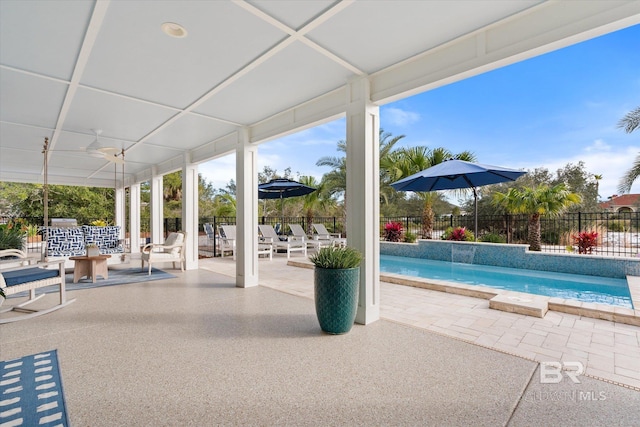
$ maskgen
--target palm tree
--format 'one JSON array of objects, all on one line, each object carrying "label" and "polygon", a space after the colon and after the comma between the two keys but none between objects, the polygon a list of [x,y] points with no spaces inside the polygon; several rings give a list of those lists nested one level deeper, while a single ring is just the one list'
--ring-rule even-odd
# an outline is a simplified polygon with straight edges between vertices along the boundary
[{"label": "palm tree", "polygon": [[594,174],[593,176],[595,181],[595,185],[596,201],[595,199],[596,205],[599,201],[599,181],[603,179],[603,175],[601,174]]},{"label": "palm tree", "polygon": [[306,231],[309,236],[313,233],[311,228],[314,221],[314,213],[318,210],[324,210],[333,204],[333,199],[327,196],[325,189],[326,182],[324,181],[318,183],[313,176],[303,176],[298,180],[303,184],[316,189],[317,190],[302,197],[307,229]]},{"label": "palm tree", "polygon": [[[454,154],[446,148],[440,147],[432,149],[422,146],[416,147],[402,148],[393,152],[389,159],[389,163],[384,166],[389,168],[389,172],[394,181],[410,176],[425,169],[429,168],[450,159],[454,159],[468,161],[472,162],[476,160],[475,155],[467,150],[457,154]],[[421,233],[424,239],[432,239],[433,227],[435,216],[433,210],[433,203],[438,196],[438,192],[417,192],[418,196],[424,201],[424,206],[422,212],[422,222]]]},{"label": "palm tree", "polygon": [[581,203],[582,199],[580,195],[570,191],[563,182],[552,187],[545,185],[541,185],[534,188],[526,187],[521,189],[511,188],[505,193],[495,192],[493,198],[493,203],[497,206],[502,207],[510,213],[520,213],[529,215],[528,230],[529,250],[534,251],[541,251],[541,242],[540,219],[541,215],[559,216],[571,205]]},{"label": "palm tree", "polygon": [[[332,170],[323,176],[322,182],[325,186],[326,190],[330,196],[343,195],[343,215],[346,215],[346,205],[347,201],[346,188],[346,157],[340,157],[326,156],[319,159],[316,163],[317,166],[329,166]],[[381,128],[379,131],[380,167],[380,177],[381,175],[380,190],[381,197],[386,203],[391,188],[389,184],[394,181],[386,175],[387,168],[385,167],[389,162],[389,156],[392,155],[394,145],[406,135],[395,136]],[[346,140],[340,140],[337,144],[337,150],[346,154]]]},{"label": "palm tree", "polygon": [[[621,180],[617,190],[621,193],[629,193],[634,182],[640,175],[640,155],[636,157],[630,170],[628,170]],[[630,133],[640,128],[640,107],[638,107],[627,114],[618,122],[618,127],[624,129],[625,133]]]}]

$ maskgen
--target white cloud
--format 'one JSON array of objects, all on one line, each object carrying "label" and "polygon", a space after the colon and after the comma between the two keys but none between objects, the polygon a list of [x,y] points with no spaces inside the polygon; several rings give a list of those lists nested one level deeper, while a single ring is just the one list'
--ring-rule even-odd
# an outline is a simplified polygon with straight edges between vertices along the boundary
[{"label": "white cloud", "polygon": [[383,113],[386,121],[395,126],[406,126],[413,123],[420,121],[420,114],[414,112],[408,111],[393,107],[388,107],[390,108],[385,108]]}]

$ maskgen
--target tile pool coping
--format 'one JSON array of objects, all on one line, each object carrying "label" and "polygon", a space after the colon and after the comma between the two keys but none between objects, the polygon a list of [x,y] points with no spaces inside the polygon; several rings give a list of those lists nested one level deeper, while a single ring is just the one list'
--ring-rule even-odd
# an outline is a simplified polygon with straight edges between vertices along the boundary
[{"label": "tile pool coping", "polygon": [[[640,276],[627,276],[627,281],[634,309],[604,304],[530,294],[519,292],[497,289],[484,286],[461,284],[442,280],[418,278],[389,273],[380,273],[380,280],[385,282],[484,299],[490,300],[490,308],[542,318],[548,310],[605,320],[636,326],[640,326]],[[288,265],[313,269],[313,264],[308,261],[289,260]]]}]

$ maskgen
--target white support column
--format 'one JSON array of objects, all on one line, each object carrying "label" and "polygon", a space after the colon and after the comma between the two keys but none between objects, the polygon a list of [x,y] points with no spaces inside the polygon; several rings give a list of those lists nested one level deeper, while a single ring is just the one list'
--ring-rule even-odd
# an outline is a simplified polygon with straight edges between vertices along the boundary
[{"label": "white support column", "polygon": [[150,206],[151,222],[150,226],[151,230],[151,243],[164,243],[163,216],[163,175],[158,175],[155,167],[153,166],[152,177],[150,184]]},{"label": "white support column", "polygon": [[140,227],[141,199],[140,197],[141,193],[141,188],[139,183],[130,186],[130,222],[129,226],[130,236],[130,249],[131,253],[140,253]]},{"label": "white support column", "polygon": [[237,212],[236,217],[237,221],[236,230],[236,287],[250,287],[258,285],[258,261],[257,244],[258,210],[257,187],[258,183],[257,176],[257,147],[249,144],[249,130],[245,128],[240,132],[236,155],[236,193]]},{"label": "white support column", "polygon": [[115,188],[115,215],[114,220],[116,225],[120,226],[120,232],[119,239],[124,239],[126,227],[125,222],[125,210],[126,202],[125,204],[126,193],[125,189],[121,188]]},{"label": "white support column", "polygon": [[186,270],[198,269],[198,180],[198,167],[192,163],[189,153],[185,153],[185,163],[182,169],[182,189],[183,193],[182,214],[182,230],[186,232]]},{"label": "white support column", "polygon": [[348,84],[346,123],[347,127],[346,142],[347,190],[346,188],[347,222],[346,227],[348,245],[362,251],[364,259],[361,265],[359,299],[356,322],[362,324],[368,324],[379,319],[380,314],[379,249],[379,108],[371,102],[369,80],[361,79]]}]

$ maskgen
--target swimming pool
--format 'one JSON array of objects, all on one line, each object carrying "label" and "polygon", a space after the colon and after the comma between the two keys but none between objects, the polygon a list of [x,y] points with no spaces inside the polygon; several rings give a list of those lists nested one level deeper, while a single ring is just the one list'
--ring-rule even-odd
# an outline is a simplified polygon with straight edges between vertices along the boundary
[{"label": "swimming pool", "polygon": [[384,272],[423,278],[429,278],[514,291],[582,301],[607,304],[629,308],[633,308],[632,301],[626,279],[622,279],[510,268],[471,264],[459,263],[385,255],[380,255],[380,271]]}]

